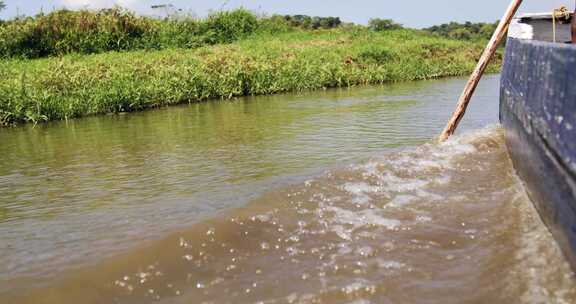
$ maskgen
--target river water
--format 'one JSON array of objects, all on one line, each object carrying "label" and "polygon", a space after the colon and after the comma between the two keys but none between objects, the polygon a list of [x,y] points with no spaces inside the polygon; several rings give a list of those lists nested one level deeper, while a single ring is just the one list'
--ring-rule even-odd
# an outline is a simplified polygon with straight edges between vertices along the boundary
[{"label": "river water", "polygon": [[127,115],[96,117],[36,126],[0,130],[0,303],[468,303],[575,303],[576,281],[560,251],[535,212],[511,166],[498,123],[498,76],[488,76],[481,84],[458,137],[439,145],[430,140],[439,133],[451,111],[465,80],[454,79],[259,97],[188,105]]}]

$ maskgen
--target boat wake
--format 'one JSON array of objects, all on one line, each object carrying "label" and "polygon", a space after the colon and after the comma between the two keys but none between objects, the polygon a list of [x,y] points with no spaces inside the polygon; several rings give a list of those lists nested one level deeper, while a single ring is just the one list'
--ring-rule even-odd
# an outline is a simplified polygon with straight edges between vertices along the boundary
[{"label": "boat wake", "polygon": [[569,303],[576,299],[576,287],[566,262],[532,207],[512,169],[500,127],[489,127],[450,140],[442,144],[428,144],[412,149],[389,154],[329,172],[300,184],[268,192],[243,208],[232,210],[162,240],[103,263],[72,273],[55,285],[30,291],[26,297],[12,295],[20,303],[101,302],[140,303],[159,301],[178,303],[461,303],[479,302],[510,303],[535,301]]}]

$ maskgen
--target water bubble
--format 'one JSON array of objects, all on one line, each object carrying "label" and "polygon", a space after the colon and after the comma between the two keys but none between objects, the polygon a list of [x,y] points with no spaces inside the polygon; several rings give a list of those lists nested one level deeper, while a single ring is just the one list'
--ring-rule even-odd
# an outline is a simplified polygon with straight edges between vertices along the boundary
[{"label": "water bubble", "polygon": [[423,223],[426,222],[431,222],[432,220],[432,218],[428,216],[426,216],[420,215],[416,217],[416,221],[419,222]]},{"label": "water bubble", "polygon": [[286,301],[291,304],[296,302],[298,299],[298,294],[296,293],[292,293],[286,297]]},{"label": "water bubble", "polygon": [[183,258],[188,261],[189,261],[193,260],[193,256],[191,255],[184,255]]},{"label": "water bubble", "polygon": [[217,277],[217,278],[210,282],[210,285],[214,286],[219,284],[225,281],[223,278],[219,277]]},{"label": "water bubble", "polygon": [[376,291],[376,287],[372,285],[367,285],[363,282],[355,282],[344,287],[340,290],[345,294],[347,295],[358,294],[356,295],[363,294],[374,294]]},{"label": "water bubble", "polygon": [[253,217],[252,216],[252,221],[256,221],[257,220],[264,223],[270,221],[271,219],[271,215],[269,214],[260,214]]},{"label": "water bubble", "polygon": [[298,235],[294,235],[290,236],[287,240],[287,241],[294,242],[299,242],[300,238]]},{"label": "water bubble", "polygon": [[119,280],[116,280],[114,284],[118,286],[123,288],[124,287],[128,284],[124,282]]},{"label": "water bubble", "polygon": [[378,267],[386,269],[400,269],[405,267],[406,265],[402,263],[395,261],[390,261],[380,260],[381,259],[377,260]]},{"label": "water bubble", "polygon": [[373,248],[369,246],[365,246],[365,247],[358,248],[356,251],[357,254],[364,257],[373,256],[375,253]]},{"label": "water bubble", "polygon": [[143,272],[142,272],[138,273],[137,272],[137,277],[139,277],[140,278],[140,282],[141,284],[147,281],[147,277],[151,274]]}]

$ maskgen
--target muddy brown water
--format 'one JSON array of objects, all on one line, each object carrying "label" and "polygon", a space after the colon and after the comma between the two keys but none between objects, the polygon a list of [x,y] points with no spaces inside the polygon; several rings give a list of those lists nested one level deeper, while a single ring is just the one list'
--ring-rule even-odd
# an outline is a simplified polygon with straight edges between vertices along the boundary
[{"label": "muddy brown water", "polygon": [[503,131],[497,126],[498,76],[489,76],[481,85],[459,136],[442,145],[434,144],[429,140],[440,131],[465,80],[456,79],[241,99],[234,102],[205,103],[121,116],[97,117],[40,126],[0,130],[0,303],[497,303],[575,303],[576,281],[556,244],[536,214],[512,168],[503,140]]}]

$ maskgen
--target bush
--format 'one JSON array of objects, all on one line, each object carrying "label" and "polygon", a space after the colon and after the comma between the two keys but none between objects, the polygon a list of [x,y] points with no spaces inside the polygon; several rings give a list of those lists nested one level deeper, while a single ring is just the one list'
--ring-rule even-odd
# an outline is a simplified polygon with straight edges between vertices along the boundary
[{"label": "bush", "polygon": [[206,39],[202,32],[204,31],[202,24],[198,21],[190,18],[186,18],[188,19],[174,20],[157,21],[156,30],[148,34],[150,37],[146,40],[149,41],[148,47],[152,48],[195,48],[205,44]]},{"label": "bush", "polygon": [[376,18],[374,19],[370,19],[369,22],[368,26],[370,30],[377,31],[394,30],[403,28],[402,25],[395,23],[393,20],[389,19],[382,19]]},{"label": "bush", "polygon": [[365,63],[374,64],[383,64],[396,58],[396,53],[388,48],[377,46],[371,46],[359,52],[358,58],[361,62]]},{"label": "bush", "polygon": [[0,25],[0,57],[20,57],[33,58],[54,55],[61,55],[73,52],[86,53],[95,53],[107,51],[128,50],[143,47],[148,43],[144,39],[147,33],[152,31],[154,25],[150,19],[138,17],[127,11],[119,8],[97,11],[96,12],[60,10],[46,15],[39,15],[35,17],[19,18]]},{"label": "bush", "polygon": [[284,18],[283,16],[278,15],[274,15],[268,18],[263,18],[259,20],[259,24],[258,31],[265,33],[284,33],[292,30],[293,28]]},{"label": "bush", "polygon": [[193,48],[207,44],[230,43],[254,33],[260,27],[260,22],[256,16],[248,11],[243,9],[227,12],[218,12],[211,15],[205,20],[196,20],[189,18],[160,20],[136,16],[132,12],[119,8],[96,11],[83,10],[79,11],[59,10],[46,15],[41,14],[34,17],[18,18],[0,24],[0,58],[33,58],[62,55],[72,53],[90,54],[111,51],[119,51],[143,49],[160,49],[173,47],[184,48]]},{"label": "bush", "polygon": [[207,33],[208,33],[206,37],[208,43],[229,43],[245,37],[255,32],[258,27],[258,21],[255,15],[248,11],[243,9],[239,9],[231,12],[226,11],[220,12],[210,15],[204,25]]}]

